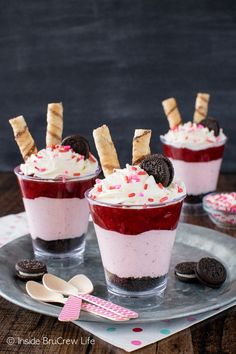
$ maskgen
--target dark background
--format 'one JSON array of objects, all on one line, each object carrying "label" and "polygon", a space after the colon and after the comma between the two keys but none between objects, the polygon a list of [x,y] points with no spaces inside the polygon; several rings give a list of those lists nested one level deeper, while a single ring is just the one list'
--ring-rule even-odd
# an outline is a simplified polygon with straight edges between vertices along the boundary
[{"label": "dark background", "polygon": [[194,0],[169,1],[128,0],[118,1],[109,0],[5,1],[0,0],[0,91],[1,95],[0,160],[0,170],[10,170],[22,160],[16,146],[8,119],[23,113],[39,148],[45,146],[46,111],[48,102],[64,101],[64,136],[74,133],[79,133],[88,137],[93,145],[92,130],[104,123],[108,123],[122,163],[129,162],[131,158],[132,139],[135,128],[149,128],[153,129],[152,144],[153,152],[160,151],[159,135],[167,132],[168,126],[160,101],[171,96],[176,97],[184,121],[192,119],[196,94],[199,91],[211,93],[209,113],[219,120],[229,138],[222,171],[229,172],[236,172],[236,1]]}]

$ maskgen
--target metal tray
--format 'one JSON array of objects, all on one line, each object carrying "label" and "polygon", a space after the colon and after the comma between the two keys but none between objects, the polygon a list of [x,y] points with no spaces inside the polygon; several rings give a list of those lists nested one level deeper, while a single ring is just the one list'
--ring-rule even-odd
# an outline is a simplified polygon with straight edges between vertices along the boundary
[{"label": "metal tray", "polygon": [[[205,228],[188,224],[180,223],[178,228],[169,275],[168,285],[164,296],[155,307],[140,306],[140,302],[135,305],[135,301],[131,300],[132,307],[139,312],[140,318],[131,321],[134,323],[141,323],[181,317],[200,313],[218,308],[231,302],[236,300],[236,240],[231,237],[219,232]],[[38,302],[30,298],[25,291],[25,283],[15,277],[14,267],[16,262],[21,259],[33,257],[30,235],[26,235],[7,244],[0,249],[0,295],[9,301],[22,307],[43,314],[57,317],[60,311],[60,306]],[[227,268],[228,274],[227,280],[221,288],[217,289],[213,289],[197,284],[192,284],[182,283],[175,279],[173,270],[176,263],[188,260],[198,260],[202,257],[211,255],[221,260]],[[61,267],[53,268],[49,267],[48,271],[68,280],[74,275],[80,273],[87,274],[92,280],[95,285],[95,290],[94,294],[105,298],[109,298],[106,288],[103,270],[93,225],[90,222],[87,238],[86,254],[84,263],[76,267],[69,267],[65,268]],[[83,312],[79,321],[100,322],[107,322],[109,321]],[[127,301],[121,298],[118,303],[128,307]],[[111,299],[115,302],[114,298]]]}]

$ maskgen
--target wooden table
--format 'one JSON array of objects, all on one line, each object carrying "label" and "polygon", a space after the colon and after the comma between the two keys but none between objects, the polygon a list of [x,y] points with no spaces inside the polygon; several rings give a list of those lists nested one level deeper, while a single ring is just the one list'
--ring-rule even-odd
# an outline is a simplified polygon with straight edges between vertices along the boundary
[{"label": "wooden table", "polygon": [[[117,354],[125,353],[124,351],[110,345],[70,323],[60,323],[57,319],[29,311],[12,304],[0,297],[0,353],[11,353],[15,352],[20,353],[88,353],[99,354],[110,353]],[[183,353],[187,354],[196,353],[207,354],[205,353],[236,354],[236,307],[227,310],[209,319],[195,325],[174,335],[140,350],[134,353],[152,354],[150,353],[166,354]],[[23,206],[16,181],[15,176],[11,173],[2,172],[0,175],[0,216],[23,211]],[[31,338],[40,339],[45,336],[53,340],[60,337],[63,339],[79,339],[79,343],[75,344],[49,345],[30,345],[22,344],[9,346],[6,342],[8,337],[20,338],[24,339]],[[219,183],[219,189],[226,191],[236,191],[236,174],[230,174],[228,175],[221,175]],[[204,216],[195,217],[186,217],[185,222],[208,227],[218,230],[205,214]],[[86,342],[88,337],[93,338],[96,343],[82,344]],[[236,232],[224,231],[230,235],[236,237]]]}]

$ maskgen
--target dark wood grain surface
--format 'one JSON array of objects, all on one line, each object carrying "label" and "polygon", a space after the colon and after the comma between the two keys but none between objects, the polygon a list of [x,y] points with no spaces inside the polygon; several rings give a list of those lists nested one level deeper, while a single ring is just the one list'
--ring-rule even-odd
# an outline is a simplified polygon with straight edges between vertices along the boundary
[{"label": "dark wood grain surface", "polygon": [[[69,323],[60,323],[57,319],[28,311],[10,303],[2,298],[0,298],[0,353],[63,353],[100,354],[121,354],[126,352],[108,344],[74,325]],[[221,313],[161,341],[134,352],[141,354],[175,354],[179,353],[190,354],[236,354],[236,306]],[[11,173],[0,173],[0,216],[23,211],[23,206],[16,181],[15,176]],[[29,345],[21,343],[16,345],[9,346],[6,342],[8,337],[20,338],[21,339],[33,338],[41,340],[45,336],[52,341],[60,337],[63,339],[79,339],[78,344],[46,345]],[[236,190],[236,174],[230,174],[228,175],[221,175],[218,189],[228,191]],[[184,221],[194,224],[217,229],[208,218],[206,215],[198,217],[187,217]],[[80,343],[86,341],[88,337],[93,338],[96,343],[87,345]],[[230,235],[236,237],[236,232],[225,231]]]}]

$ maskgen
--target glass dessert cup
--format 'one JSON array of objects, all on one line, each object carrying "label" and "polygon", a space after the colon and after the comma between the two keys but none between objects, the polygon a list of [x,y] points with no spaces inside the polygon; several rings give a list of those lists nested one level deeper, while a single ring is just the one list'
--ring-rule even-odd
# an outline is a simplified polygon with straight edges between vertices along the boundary
[{"label": "glass dessert cup", "polygon": [[183,212],[187,214],[199,214],[204,213],[202,206],[202,200],[205,195],[216,190],[219,175],[226,141],[214,144],[214,146],[199,150],[193,150],[189,148],[184,148],[173,146],[166,142],[165,138],[161,137],[161,140],[163,144],[163,154],[169,158],[173,164],[176,176],[185,183],[187,194],[183,207]]},{"label": "glass dessert cup", "polygon": [[80,177],[61,179],[43,179],[36,177],[25,176],[20,171],[20,165],[14,171],[18,179],[31,235],[33,248],[36,258],[42,258],[52,260],[78,260],[83,261],[83,256],[85,248],[85,235],[87,231],[89,216],[89,208],[88,203],[84,196],[85,191],[94,185],[96,177],[100,172],[100,168],[96,173]]},{"label": "glass dessert cup", "polygon": [[129,297],[139,297],[160,296],[164,291],[167,285],[167,279],[171,255],[184,196],[177,198],[172,202],[149,205],[132,205],[110,204],[97,201],[89,197],[89,191],[86,191],[86,198],[88,199],[100,250],[103,265],[107,284],[108,292],[115,295]]}]

